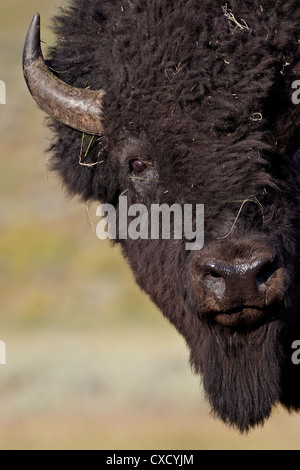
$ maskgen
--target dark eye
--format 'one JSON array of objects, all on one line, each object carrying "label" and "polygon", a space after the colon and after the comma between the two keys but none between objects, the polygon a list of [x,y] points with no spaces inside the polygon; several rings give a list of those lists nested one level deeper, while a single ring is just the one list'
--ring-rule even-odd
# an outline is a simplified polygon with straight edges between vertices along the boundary
[{"label": "dark eye", "polygon": [[144,171],[147,167],[147,165],[143,162],[141,160],[135,159],[130,162],[130,168],[136,173],[140,173]]}]

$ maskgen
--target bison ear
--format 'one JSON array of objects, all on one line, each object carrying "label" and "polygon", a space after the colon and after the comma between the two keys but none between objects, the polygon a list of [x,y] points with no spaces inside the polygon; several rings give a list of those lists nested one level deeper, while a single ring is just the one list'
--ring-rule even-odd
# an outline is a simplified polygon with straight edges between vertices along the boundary
[{"label": "bison ear", "polygon": [[78,194],[83,201],[92,200],[107,202],[111,202],[115,200],[118,189],[118,172],[108,155],[105,137],[99,138],[79,132],[73,130],[54,120],[50,125],[54,136],[53,143],[48,150],[52,156],[48,161],[48,168],[57,173],[67,191],[72,196]]}]

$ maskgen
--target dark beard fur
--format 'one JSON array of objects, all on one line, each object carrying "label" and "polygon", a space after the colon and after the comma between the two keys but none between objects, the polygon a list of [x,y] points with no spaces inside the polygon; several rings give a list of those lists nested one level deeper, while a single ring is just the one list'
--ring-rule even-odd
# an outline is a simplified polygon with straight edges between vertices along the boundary
[{"label": "dark beard fur", "polygon": [[282,329],[282,324],[277,320],[262,326],[251,332],[234,332],[218,325],[209,325],[203,322],[200,336],[197,342],[191,350],[190,362],[195,371],[201,373],[203,380],[203,386],[208,399],[212,407],[213,414],[222,419],[225,423],[236,427],[242,432],[246,432],[256,425],[263,424],[264,420],[269,417],[273,406],[280,400],[281,390],[281,365],[283,361],[283,354],[279,339]]}]

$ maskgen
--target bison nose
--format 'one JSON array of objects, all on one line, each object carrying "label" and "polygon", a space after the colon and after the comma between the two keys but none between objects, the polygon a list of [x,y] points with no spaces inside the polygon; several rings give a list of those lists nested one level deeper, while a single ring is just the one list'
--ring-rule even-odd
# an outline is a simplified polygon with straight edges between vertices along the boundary
[{"label": "bison nose", "polygon": [[202,260],[202,263],[198,265],[199,280],[206,294],[212,294],[217,301],[227,304],[232,307],[244,304],[250,304],[254,305],[266,299],[268,290],[272,288],[272,279],[278,268],[276,257],[272,254],[266,256],[253,258],[246,260],[237,259],[230,263],[224,261]]}]

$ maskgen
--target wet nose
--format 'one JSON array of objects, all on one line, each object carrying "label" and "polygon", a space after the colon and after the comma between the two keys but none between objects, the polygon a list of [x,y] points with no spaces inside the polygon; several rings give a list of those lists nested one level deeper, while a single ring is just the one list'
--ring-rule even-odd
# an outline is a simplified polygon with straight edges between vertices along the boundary
[{"label": "wet nose", "polygon": [[233,304],[235,299],[237,303],[247,302],[251,301],[252,303],[257,299],[262,297],[266,298],[268,291],[273,288],[272,278],[278,267],[276,256],[273,254],[270,255],[257,257],[249,259],[237,259],[231,263],[203,258],[198,266],[199,280],[205,292],[212,294],[217,301]]}]

